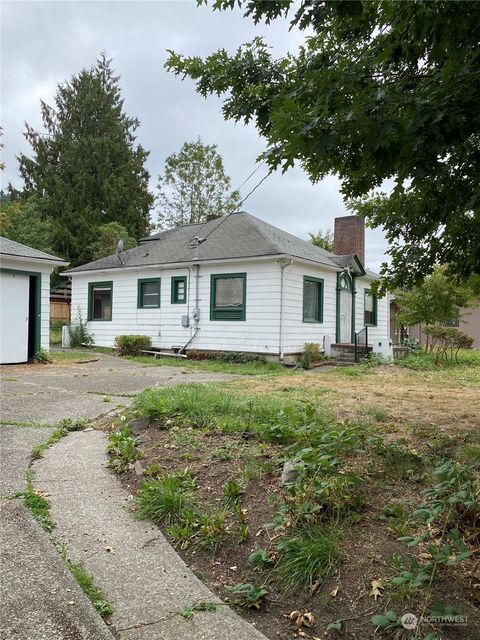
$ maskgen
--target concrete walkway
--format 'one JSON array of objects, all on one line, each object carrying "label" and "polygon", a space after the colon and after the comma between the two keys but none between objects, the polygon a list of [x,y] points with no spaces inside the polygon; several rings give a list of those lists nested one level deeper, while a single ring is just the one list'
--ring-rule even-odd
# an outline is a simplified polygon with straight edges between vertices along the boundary
[{"label": "concrete walkway", "polygon": [[[121,405],[128,406],[135,395],[147,387],[175,385],[181,383],[236,379],[228,374],[186,373],[179,367],[147,367],[107,355],[96,354],[97,362],[57,365],[9,365],[0,367],[1,399],[0,452],[0,506],[2,513],[0,525],[1,640],[111,640],[113,636],[78,586],[59,553],[19,499],[6,498],[25,489],[25,473],[29,466],[32,447],[47,440],[57,422],[64,418],[95,418]],[[221,604],[216,613],[197,613],[189,623],[176,613],[199,599],[216,601],[212,593],[189,571],[156,527],[135,520],[125,508],[128,500],[116,478],[105,467],[105,444],[102,432],[88,431],[73,433],[47,451],[44,460],[37,462],[38,473],[37,486],[48,487],[54,519],[58,524],[54,535],[68,543],[68,553],[74,561],[81,560],[117,608],[113,619],[120,639],[186,640],[232,638],[246,640],[264,637]],[[117,551],[113,554],[106,550],[107,545]],[[147,626],[128,628],[143,623]]]},{"label": "concrete walkway", "polygon": [[112,636],[105,624],[91,605],[69,571],[65,563],[48,538],[19,499],[10,499],[6,497],[25,489],[25,472],[29,465],[31,449],[46,440],[53,429],[46,427],[23,427],[2,425],[0,447],[0,561],[1,583],[0,606],[0,639],[5,640],[112,640]]},{"label": "concrete walkway", "polygon": [[[55,536],[66,545],[71,559],[84,565],[117,610],[112,617],[112,625],[117,637],[123,640],[259,640],[265,637],[237,615],[217,598],[187,567],[156,526],[136,519],[129,509],[129,497],[107,467],[106,438],[101,431],[74,432],[45,453],[44,458],[35,463],[35,486],[49,494],[52,516],[56,523]],[[201,601],[218,603],[216,612],[196,612],[190,622],[179,615],[181,609]]]}]

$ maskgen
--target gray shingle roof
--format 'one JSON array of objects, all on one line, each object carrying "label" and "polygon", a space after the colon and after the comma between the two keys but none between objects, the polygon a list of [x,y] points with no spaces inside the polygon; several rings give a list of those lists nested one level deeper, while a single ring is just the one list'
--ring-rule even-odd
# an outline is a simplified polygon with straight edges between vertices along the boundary
[{"label": "gray shingle roof", "polygon": [[7,238],[0,236],[0,253],[1,255],[44,260],[52,262],[57,262],[64,265],[69,263],[60,258],[17,242]]},{"label": "gray shingle roof", "polygon": [[[337,261],[337,256],[275,227],[245,212],[240,212],[202,224],[192,224],[161,232],[144,239],[140,245],[121,254],[123,265],[116,254],[75,268],[65,272],[69,274],[92,270],[159,265],[197,262],[240,258],[285,255],[304,259],[328,266],[341,266]],[[196,248],[192,248],[192,238],[206,238]]]}]

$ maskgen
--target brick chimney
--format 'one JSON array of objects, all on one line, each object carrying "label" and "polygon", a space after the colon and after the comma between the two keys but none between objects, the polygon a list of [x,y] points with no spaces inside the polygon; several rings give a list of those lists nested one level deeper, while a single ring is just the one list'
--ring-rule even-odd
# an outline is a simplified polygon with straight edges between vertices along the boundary
[{"label": "brick chimney", "polygon": [[337,255],[347,255],[356,254],[363,267],[365,263],[365,227],[363,218],[356,216],[344,216],[346,217],[335,218],[334,235],[334,240],[333,253]]}]

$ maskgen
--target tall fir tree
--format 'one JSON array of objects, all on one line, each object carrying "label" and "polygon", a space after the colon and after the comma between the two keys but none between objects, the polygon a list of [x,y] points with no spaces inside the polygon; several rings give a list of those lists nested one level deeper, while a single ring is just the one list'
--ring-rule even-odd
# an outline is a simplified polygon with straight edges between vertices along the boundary
[{"label": "tall fir tree", "polygon": [[124,113],[118,77],[114,75],[110,61],[103,52],[95,64],[90,70],[85,69],[57,88],[54,107],[41,102],[41,110],[45,133],[40,133],[27,123],[25,136],[33,150],[32,158],[22,154],[18,157],[21,175],[24,180],[23,197],[36,195],[42,218],[53,222],[53,249],[68,260],[74,266],[93,259],[92,246],[97,238],[97,231],[100,226],[113,222],[121,224],[132,237],[137,239],[148,233],[150,212],[154,199],[148,188],[149,175],[144,165],[149,153],[136,143],[135,131],[139,125],[139,120],[128,116]]}]

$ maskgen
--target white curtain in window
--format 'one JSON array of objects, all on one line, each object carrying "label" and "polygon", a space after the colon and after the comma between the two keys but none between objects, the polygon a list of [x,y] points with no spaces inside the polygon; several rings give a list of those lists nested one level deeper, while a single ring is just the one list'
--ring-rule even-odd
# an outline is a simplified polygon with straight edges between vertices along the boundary
[{"label": "white curtain in window", "polygon": [[215,298],[215,307],[235,307],[242,306],[243,302],[243,278],[225,278],[225,279],[216,279]]}]

